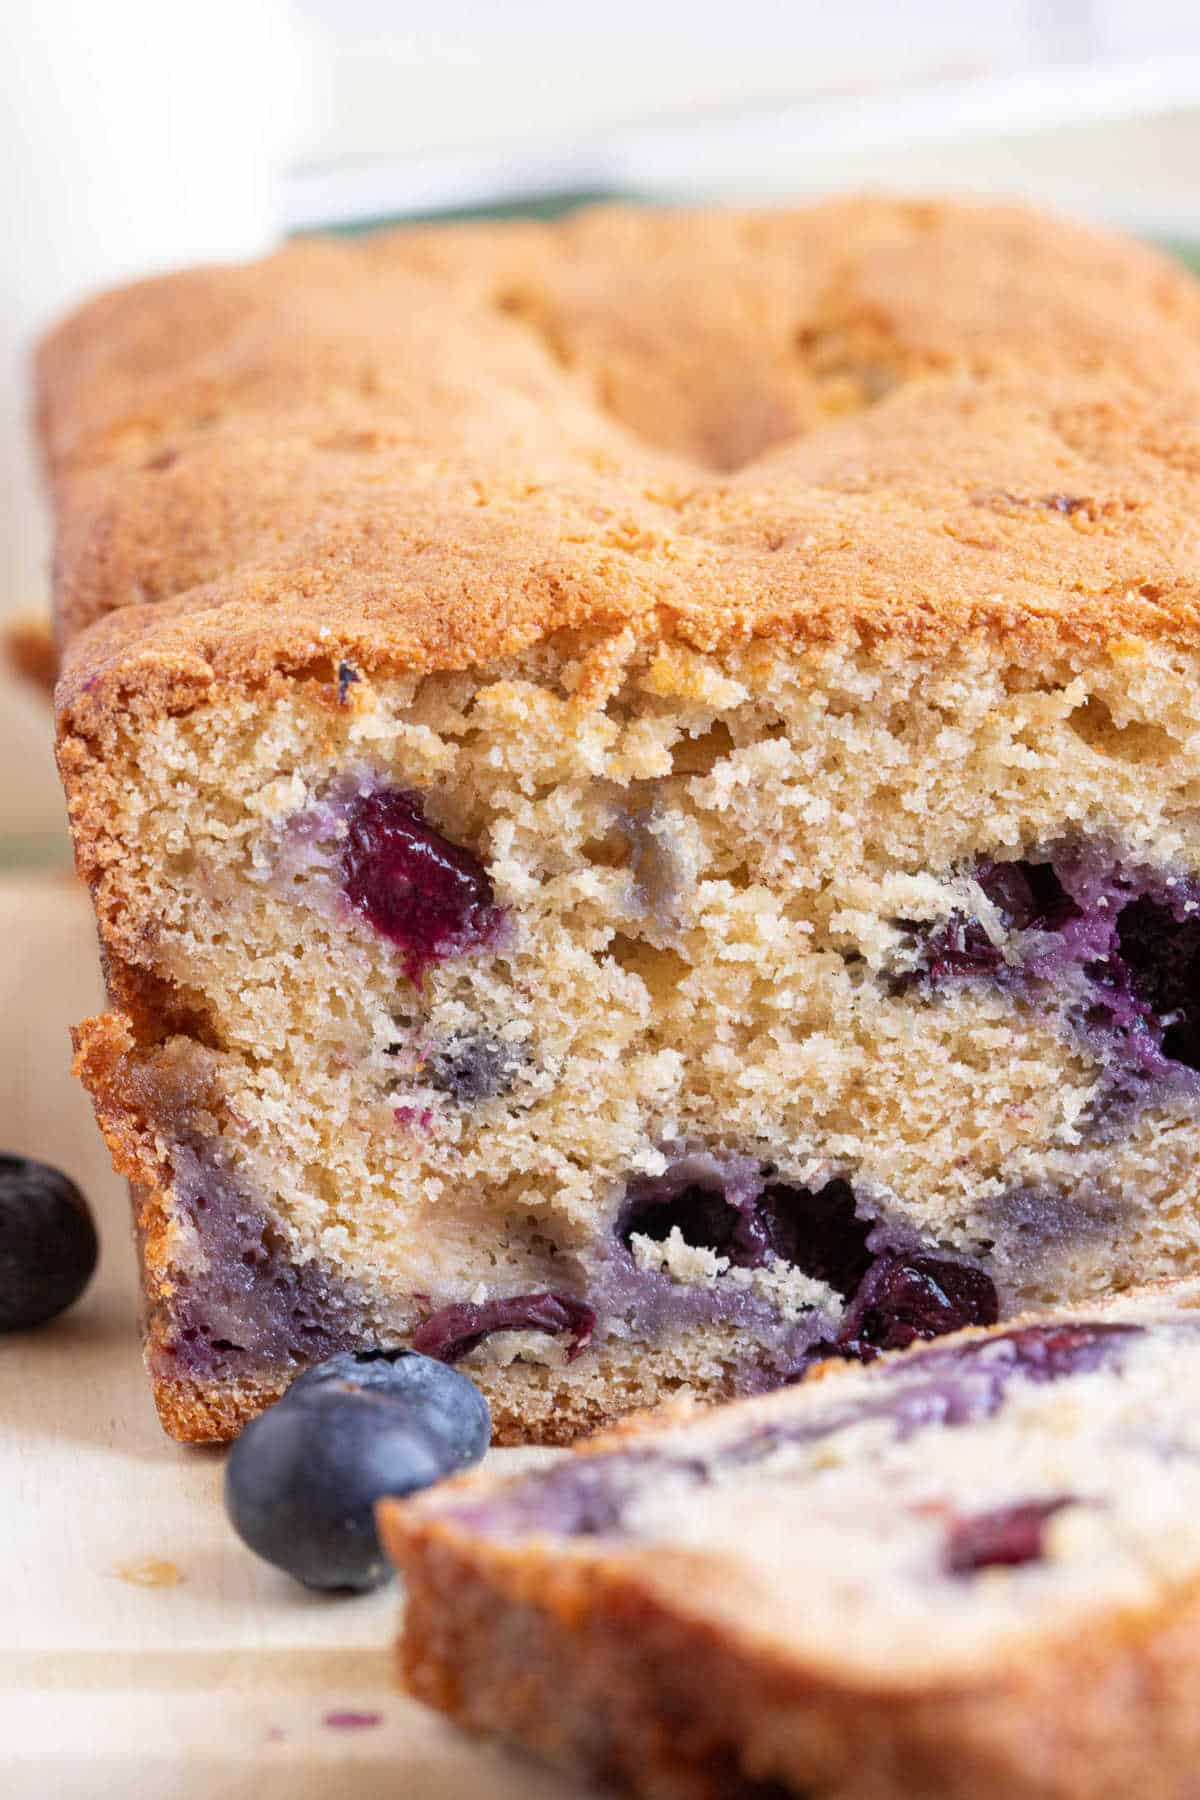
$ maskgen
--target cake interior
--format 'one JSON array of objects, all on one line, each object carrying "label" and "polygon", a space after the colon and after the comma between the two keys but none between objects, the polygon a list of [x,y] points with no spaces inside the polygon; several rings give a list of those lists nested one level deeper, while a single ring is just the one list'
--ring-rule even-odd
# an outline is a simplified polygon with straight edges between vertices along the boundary
[{"label": "cake interior", "polygon": [[[584,644],[561,640],[487,671],[379,678],[348,662],[124,730],[100,796],[109,826],[97,891],[118,1017],[85,1027],[81,1065],[118,1152],[145,1190],[165,1190],[166,1229],[154,1236],[151,1353],[160,1384],[281,1385],[299,1364],[346,1344],[404,1342],[463,1363],[492,1397],[500,1435],[563,1436],[678,1387],[716,1396],[778,1385],[825,1353],[866,1357],[924,1336],[1197,1268],[1200,1188],[1193,1143],[1200,1069],[1200,783],[1195,772],[1200,656],[1120,639],[1103,653],[1026,666],[982,649],[928,658],[896,647],[798,650],[764,641],[718,659],[669,643],[634,660],[606,703],[575,694]],[[155,1161],[131,1156],[118,1119],[134,1083]]]},{"label": "cake interior", "polygon": [[581,1559],[621,1557],[632,1578],[662,1585],[682,1610],[726,1628],[743,1650],[782,1645],[801,1662],[851,1681],[891,1687],[970,1679],[1045,1634],[1071,1634],[1103,1614],[1149,1610],[1188,1590],[1200,1565],[1200,1437],[1187,1389],[1200,1355],[1200,1319],[1184,1308],[1171,1316],[1050,1320],[944,1345],[769,1402],[699,1415],[489,1488],[486,1480],[430,1505],[438,1521],[516,1549],[536,1538],[531,1554]]}]

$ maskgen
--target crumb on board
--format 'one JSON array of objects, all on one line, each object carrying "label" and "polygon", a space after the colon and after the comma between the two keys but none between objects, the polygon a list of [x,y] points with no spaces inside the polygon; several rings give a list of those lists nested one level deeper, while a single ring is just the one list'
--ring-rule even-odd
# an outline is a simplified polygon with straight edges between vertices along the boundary
[{"label": "crumb on board", "polygon": [[116,1577],[132,1585],[150,1588],[160,1588],[178,1586],[186,1580],[186,1575],[174,1561],[152,1557],[122,1561],[111,1571]]}]

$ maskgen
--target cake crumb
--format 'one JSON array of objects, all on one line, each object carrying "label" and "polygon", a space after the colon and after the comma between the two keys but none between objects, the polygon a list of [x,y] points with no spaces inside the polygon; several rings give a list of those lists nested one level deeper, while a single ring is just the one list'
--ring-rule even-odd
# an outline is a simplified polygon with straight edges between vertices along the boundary
[{"label": "cake crumb", "polygon": [[162,1588],[180,1585],[186,1580],[186,1575],[173,1561],[152,1557],[125,1561],[116,1565],[112,1572],[118,1578],[132,1585],[150,1588]]}]

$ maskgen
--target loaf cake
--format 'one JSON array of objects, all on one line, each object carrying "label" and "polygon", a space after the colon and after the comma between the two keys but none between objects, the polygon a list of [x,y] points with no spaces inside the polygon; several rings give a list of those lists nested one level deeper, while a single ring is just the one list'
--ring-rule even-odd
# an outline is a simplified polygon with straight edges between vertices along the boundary
[{"label": "loaf cake", "polygon": [[1200,1266],[1200,773],[1200,289],[1152,251],[1016,208],[859,200],[776,214],[602,211],[554,224],[423,229],[354,242],[301,241],[254,265],[162,277],[97,299],[53,333],[40,354],[40,419],[57,510],[58,746],[80,871],[93,892],[110,1009],[79,1026],[76,1064],[134,1198],[145,1278],[148,1359],[164,1424],[184,1439],[228,1438],[307,1363],[345,1347],[404,1344],[463,1364],[488,1395],[500,1440],[560,1440],[676,1391],[720,1399],[789,1382],[822,1356],[857,1356]]},{"label": "loaf cake", "polygon": [[1168,1800],[1193,1796],[1200,1736],[1196,1699],[1200,1609],[1200,1425],[1190,1383],[1200,1372],[1200,1283],[1177,1284],[1175,1297],[1126,1298],[1094,1314],[1056,1316],[967,1333],[768,1396],[711,1409],[676,1403],[640,1427],[630,1420],[539,1473],[506,1480],[482,1474],[410,1502],[384,1502],[380,1526],[407,1579],[402,1664],[413,1692],[471,1728],[499,1735],[646,1800],[894,1800],[980,1800]]}]

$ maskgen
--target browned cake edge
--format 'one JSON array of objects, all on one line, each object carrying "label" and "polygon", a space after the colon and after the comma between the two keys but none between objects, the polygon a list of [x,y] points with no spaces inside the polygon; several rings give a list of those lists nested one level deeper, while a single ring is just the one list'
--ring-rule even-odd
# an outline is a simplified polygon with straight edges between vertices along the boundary
[{"label": "browned cake edge", "polygon": [[[133,494],[140,522],[162,535],[167,516],[126,438],[153,446],[179,406],[209,392],[235,417],[266,379],[279,409],[312,361],[302,324],[275,309],[295,289],[337,295],[342,338],[379,322],[351,280],[356,269],[403,283],[404,303],[437,313],[436,294],[456,299],[443,348],[472,366],[497,404],[530,373],[515,344],[504,346],[478,311],[476,290],[514,257],[536,271],[569,268],[586,248],[589,306],[613,307],[602,273],[629,258],[631,230],[643,256],[694,254],[701,273],[705,222],[767,238],[801,228],[835,275],[864,218],[880,215],[878,291],[843,297],[838,329],[886,335],[889,306],[908,318],[908,279],[927,229],[943,230],[968,264],[980,245],[1035,271],[1050,297],[1086,287],[1105,304],[1088,325],[1085,364],[1112,389],[1176,395],[1200,369],[1200,289],[1184,270],[1136,242],[1014,206],[856,197],[772,215],[596,209],[550,227],[483,226],[389,234],[364,246],[307,240],[243,268],[200,269],[132,285],[95,299],[46,337],[38,362],[39,414],[58,518],[57,606],[66,649],[59,699],[68,780],[82,744],[99,751],[125,715],[181,710],[286,676],[318,676],[346,657],[370,674],[461,669],[490,663],[565,632],[588,632],[606,663],[671,638],[711,652],[758,637],[809,645],[882,639],[934,649],[971,640],[1008,643],[1017,657],[1105,643],[1122,631],[1193,643],[1200,628],[1196,581],[1176,578],[1167,591],[1081,592],[1069,610],[963,591],[957,574],[883,593],[854,592],[807,560],[802,545],[776,555],[740,526],[739,479],[687,464],[624,431],[604,440],[619,478],[602,492],[605,506],[633,504],[647,485],[688,483],[733,496],[729,533],[682,535],[669,553],[629,554],[595,523],[597,495],[570,461],[539,466],[572,520],[569,556],[553,523],[529,513],[509,532],[480,520],[470,490],[428,506],[413,489],[407,527],[366,555],[349,527],[362,496],[346,494],[319,512],[317,538],[292,529],[293,547],[283,559],[243,550],[221,574],[196,584],[173,568],[171,531],[154,539],[163,597],[144,594],[138,570],[108,541]],[[539,394],[566,443],[581,401],[569,377],[550,357]],[[671,351],[677,322],[641,295],[627,320],[658,358]],[[894,355],[928,372],[975,367],[967,345],[919,347],[896,340]],[[77,576],[94,566],[106,570],[101,617],[75,614],[70,599]],[[268,335],[267,375],[225,341],[237,324]],[[1040,395],[1048,378],[1044,344],[1025,370],[1012,345],[998,361]],[[899,276],[889,262],[890,230],[902,230],[908,260]],[[206,426],[185,409],[171,432],[190,443]],[[654,508],[643,507],[649,542],[671,534]],[[365,426],[377,422],[371,399],[357,402]],[[251,441],[259,430],[252,405],[242,419]],[[335,581],[320,565],[338,551]]]},{"label": "browned cake edge", "polygon": [[720,1592],[723,1571],[712,1557],[648,1551],[574,1560],[545,1539],[505,1545],[395,1502],[380,1506],[381,1535],[406,1579],[400,1670],[409,1692],[470,1730],[496,1736],[568,1770],[605,1781],[644,1800],[771,1800],[820,1794],[823,1800],[947,1800],[1120,1800],[1189,1795],[1200,1736],[1195,1690],[1200,1646],[1200,1584],[1168,1608],[1118,1615],[1080,1637],[1044,1639],[991,1675],[933,1684],[900,1674],[886,1686],[858,1685],[813,1663],[806,1666],[705,1616],[706,1597]]}]

